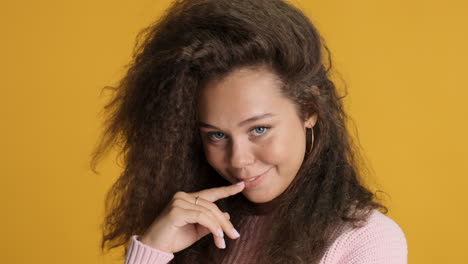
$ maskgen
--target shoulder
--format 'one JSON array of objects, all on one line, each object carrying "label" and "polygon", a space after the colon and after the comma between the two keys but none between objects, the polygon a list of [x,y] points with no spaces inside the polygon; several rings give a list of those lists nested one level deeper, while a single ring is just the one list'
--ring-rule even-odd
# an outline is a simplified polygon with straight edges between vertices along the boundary
[{"label": "shoulder", "polygon": [[338,263],[391,263],[400,264],[407,263],[407,242],[403,231],[397,223],[387,216],[377,210],[373,210],[362,226],[358,227],[353,227],[349,224],[344,225],[339,229],[339,234],[327,250],[322,260],[321,264]]}]

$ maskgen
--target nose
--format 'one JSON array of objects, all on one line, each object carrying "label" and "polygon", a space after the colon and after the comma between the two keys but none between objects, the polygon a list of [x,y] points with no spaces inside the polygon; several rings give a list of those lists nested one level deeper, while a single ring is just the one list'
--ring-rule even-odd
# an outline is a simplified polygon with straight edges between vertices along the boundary
[{"label": "nose", "polygon": [[255,161],[255,157],[250,149],[248,142],[233,142],[231,145],[231,153],[230,162],[232,167],[241,169],[250,165],[254,163]]}]

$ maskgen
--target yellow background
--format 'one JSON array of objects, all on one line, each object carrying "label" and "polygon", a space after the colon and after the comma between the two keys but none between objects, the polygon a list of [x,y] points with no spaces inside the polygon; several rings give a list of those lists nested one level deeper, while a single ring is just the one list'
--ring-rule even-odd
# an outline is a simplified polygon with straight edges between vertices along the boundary
[{"label": "yellow background", "polygon": [[[93,175],[89,169],[90,153],[101,131],[101,118],[98,114],[107,98],[98,96],[102,87],[115,84],[122,77],[124,66],[129,60],[137,32],[156,18],[167,5],[168,1],[149,0],[127,1],[75,1],[3,1],[0,13],[1,127],[1,174],[0,263],[121,263],[118,250],[102,257],[99,247],[104,195],[120,171],[111,154],[100,167],[101,175]],[[387,201],[391,216],[404,230],[409,242],[409,263],[468,263],[468,209],[466,196],[468,192],[468,121],[466,66],[468,41],[467,1],[394,0],[390,1],[358,0],[351,1],[323,0],[294,0],[310,16],[326,39],[332,51],[337,68],[348,85],[349,93],[346,105],[357,126],[361,144],[376,176],[372,181],[390,195]]]}]

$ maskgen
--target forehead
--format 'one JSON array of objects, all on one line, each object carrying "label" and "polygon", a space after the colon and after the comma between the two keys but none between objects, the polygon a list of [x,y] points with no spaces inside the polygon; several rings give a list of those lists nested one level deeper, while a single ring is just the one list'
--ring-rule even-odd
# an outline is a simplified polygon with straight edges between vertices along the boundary
[{"label": "forehead", "polygon": [[222,124],[233,122],[239,122],[250,117],[267,113],[279,114],[285,108],[287,103],[291,104],[290,100],[284,97],[281,92],[281,82],[275,74],[263,68],[244,68],[232,72],[222,79],[210,82],[206,86],[201,89],[198,100],[199,113],[201,121]]}]

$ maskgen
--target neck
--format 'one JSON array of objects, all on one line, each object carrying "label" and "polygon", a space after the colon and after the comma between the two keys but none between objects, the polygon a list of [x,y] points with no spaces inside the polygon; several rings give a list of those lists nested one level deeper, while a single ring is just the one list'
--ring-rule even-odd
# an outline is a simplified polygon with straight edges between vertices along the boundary
[{"label": "neck", "polygon": [[276,197],[276,198],[268,202],[262,203],[256,203],[255,206],[255,211],[257,215],[266,215],[271,214],[274,210],[278,208],[281,201],[280,202],[280,197]]}]

